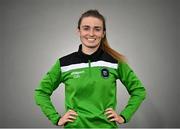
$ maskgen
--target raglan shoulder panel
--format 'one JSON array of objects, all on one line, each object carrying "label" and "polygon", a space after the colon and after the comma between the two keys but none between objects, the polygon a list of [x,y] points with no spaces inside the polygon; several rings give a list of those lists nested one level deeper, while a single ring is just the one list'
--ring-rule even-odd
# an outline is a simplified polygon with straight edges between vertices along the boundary
[{"label": "raglan shoulder panel", "polygon": [[77,56],[77,52],[74,52],[70,54],[62,57],[58,60],[60,60],[60,65],[61,67],[66,66],[73,64],[76,64],[81,63],[80,57],[79,59]]},{"label": "raglan shoulder panel", "polygon": [[102,55],[101,60],[112,63],[118,63],[118,60],[117,60],[107,53],[105,51]]}]

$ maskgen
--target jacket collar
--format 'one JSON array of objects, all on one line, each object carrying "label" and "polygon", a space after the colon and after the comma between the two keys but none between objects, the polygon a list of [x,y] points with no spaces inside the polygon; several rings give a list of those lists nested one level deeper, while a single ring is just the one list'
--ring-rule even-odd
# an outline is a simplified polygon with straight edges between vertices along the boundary
[{"label": "jacket collar", "polygon": [[93,54],[89,55],[86,54],[82,52],[82,45],[83,44],[79,45],[78,54],[78,56],[86,62],[90,61],[88,60],[93,61],[98,61],[100,58],[103,52],[103,51],[100,46]]}]

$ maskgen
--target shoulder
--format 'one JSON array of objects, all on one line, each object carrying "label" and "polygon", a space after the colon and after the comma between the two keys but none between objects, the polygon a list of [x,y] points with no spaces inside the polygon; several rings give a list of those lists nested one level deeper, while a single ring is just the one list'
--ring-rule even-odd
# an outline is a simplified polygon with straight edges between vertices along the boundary
[{"label": "shoulder", "polygon": [[60,65],[63,66],[67,66],[73,64],[79,63],[80,61],[78,57],[78,53],[77,52],[73,52],[73,53],[66,55],[60,58],[59,57]]},{"label": "shoulder", "polygon": [[118,60],[117,60],[112,56],[108,53],[107,52],[103,52],[102,57],[101,56],[102,60],[103,60],[107,62],[114,63],[118,63]]}]

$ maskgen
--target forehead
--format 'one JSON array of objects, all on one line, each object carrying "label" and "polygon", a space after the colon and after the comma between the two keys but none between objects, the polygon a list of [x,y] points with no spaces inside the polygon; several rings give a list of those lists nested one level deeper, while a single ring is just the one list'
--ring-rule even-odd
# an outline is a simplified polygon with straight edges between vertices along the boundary
[{"label": "forehead", "polygon": [[103,27],[103,23],[102,20],[99,19],[94,17],[84,17],[81,22],[81,26],[87,25],[90,26],[98,26]]}]

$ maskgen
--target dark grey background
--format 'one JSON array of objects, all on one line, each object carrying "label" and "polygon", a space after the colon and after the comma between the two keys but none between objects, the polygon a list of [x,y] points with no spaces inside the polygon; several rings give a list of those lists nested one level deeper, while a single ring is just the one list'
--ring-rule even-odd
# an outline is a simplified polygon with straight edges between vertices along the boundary
[{"label": "dark grey background", "polygon": [[[80,43],[79,38],[76,32],[77,23],[78,19],[83,12],[89,9],[97,9],[106,17],[107,23],[107,36],[111,46],[128,57],[129,63],[144,84],[148,94],[146,99],[128,124],[123,125],[120,127],[180,127],[180,102],[179,104],[180,77],[179,62],[180,20],[179,14],[180,10],[180,0],[0,0],[0,9],[1,13],[0,24],[0,73],[0,95],[1,100],[0,107],[0,127],[54,127],[35,104],[33,96],[34,91],[42,77],[55,62],[60,57],[68,54],[77,50]],[[62,83],[52,96],[52,100],[57,109],[60,114],[64,114],[64,86]],[[126,104],[129,97],[126,90],[118,80],[118,97],[117,112],[120,112]]]}]

